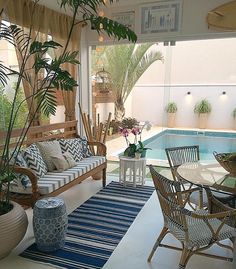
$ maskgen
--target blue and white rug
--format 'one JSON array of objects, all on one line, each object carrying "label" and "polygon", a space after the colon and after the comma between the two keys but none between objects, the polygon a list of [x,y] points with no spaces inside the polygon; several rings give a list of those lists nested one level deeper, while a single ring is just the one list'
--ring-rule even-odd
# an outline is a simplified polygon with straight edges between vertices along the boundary
[{"label": "blue and white rug", "polygon": [[71,269],[97,269],[102,268],[111,255],[114,250],[125,234],[146,202],[154,191],[154,187],[146,186],[128,187],[124,187],[117,182],[112,182],[96,194],[75,210],[69,216],[69,224],[67,234],[65,248],[49,253],[39,252],[35,244],[32,245],[21,254],[21,256],[42,263],[49,264],[55,267]]}]

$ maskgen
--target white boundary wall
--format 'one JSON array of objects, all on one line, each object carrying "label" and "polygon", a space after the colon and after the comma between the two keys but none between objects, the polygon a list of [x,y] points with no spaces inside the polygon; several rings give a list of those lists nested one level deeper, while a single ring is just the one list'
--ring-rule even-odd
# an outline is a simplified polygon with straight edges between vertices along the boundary
[{"label": "white boundary wall", "polygon": [[[178,111],[176,115],[176,127],[197,127],[197,115],[193,112],[196,102],[206,97],[212,106],[212,111],[209,116],[207,128],[218,129],[233,129],[234,123],[232,112],[236,105],[236,85],[194,85],[174,86],[170,87],[170,101],[176,102],[178,107]],[[148,120],[157,125],[164,126],[166,125],[165,118],[166,113],[164,111],[164,86],[154,85],[139,85],[134,88],[132,94],[132,110],[128,116],[135,117],[140,121],[144,121]],[[187,96],[187,92],[191,92],[191,94]],[[225,91],[225,96],[221,93]]]}]

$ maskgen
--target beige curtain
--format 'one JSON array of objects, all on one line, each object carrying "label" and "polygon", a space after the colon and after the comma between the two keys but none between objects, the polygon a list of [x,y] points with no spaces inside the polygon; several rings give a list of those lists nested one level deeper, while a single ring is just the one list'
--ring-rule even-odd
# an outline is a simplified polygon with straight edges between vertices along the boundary
[{"label": "beige curtain", "polygon": [[[47,34],[41,31],[40,27],[43,26],[44,32],[46,28],[45,22],[40,24],[39,23],[39,16],[35,15],[38,13],[43,14],[44,10],[40,5],[36,11],[35,7],[28,1],[9,1],[6,8],[6,12],[9,18],[10,22],[14,22],[21,26],[22,29],[27,36],[30,36],[32,41],[36,40],[42,42],[47,41]],[[39,88],[38,80],[43,79],[43,72],[35,74],[34,69],[32,68],[34,61],[34,56],[29,57],[29,59],[24,63],[22,55],[17,49],[16,51],[17,57],[19,65],[19,69],[23,64],[25,64],[25,71],[24,75],[27,76],[27,80],[23,79],[22,81],[25,94],[29,111],[29,120],[32,126],[36,126],[40,125],[40,110],[37,109],[37,100],[33,97],[37,92]],[[16,39],[16,45],[20,48],[20,43],[17,43]]]},{"label": "beige curtain", "polygon": [[[33,2],[29,0],[0,0],[0,9],[5,7],[5,12],[10,22],[20,25],[26,33],[29,33],[29,28],[33,26],[31,34],[32,40],[36,39],[42,42],[46,40],[49,33],[55,41],[61,44],[64,47],[54,51],[57,56],[62,53],[64,49],[72,22],[70,17],[52,10],[40,5],[35,6]],[[75,119],[75,107],[76,87],[72,92],[66,92],[62,91],[65,108],[65,117],[66,121],[73,120]],[[35,77],[35,75],[30,68],[32,65],[33,59],[29,59],[26,66],[28,74],[31,78],[31,82],[23,81],[23,85],[26,97],[31,96],[36,90],[37,92],[36,82],[39,77]],[[76,25],[73,31],[68,47],[67,51],[79,50],[80,37],[82,25]],[[64,67],[77,81],[78,78],[78,66],[74,66],[69,64],[65,64]],[[31,119],[37,106],[33,98],[28,98],[28,105]],[[33,125],[40,125],[38,112],[34,120]],[[22,59],[18,53],[18,58],[19,66],[22,66]]]},{"label": "beige curtain", "polygon": [[[71,21],[68,17],[61,15],[61,14],[57,16],[53,16],[51,20],[50,31],[51,29],[52,36],[54,40],[62,45],[63,47],[55,50],[55,55],[58,56],[64,51],[68,36],[71,25]],[[76,92],[78,90],[75,87],[73,91],[62,91],[62,94],[65,107],[65,121],[75,120]],[[68,43],[67,51],[79,51],[80,47],[80,40],[82,25],[76,25],[72,33],[69,44]],[[63,68],[65,68],[71,75],[74,79],[78,81],[78,66],[70,64],[64,64]]]}]

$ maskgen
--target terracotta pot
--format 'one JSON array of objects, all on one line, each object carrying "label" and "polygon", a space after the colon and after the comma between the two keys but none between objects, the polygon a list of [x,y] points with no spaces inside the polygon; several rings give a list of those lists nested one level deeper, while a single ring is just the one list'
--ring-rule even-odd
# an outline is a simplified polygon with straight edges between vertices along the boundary
[{"label": "terracotta pot", "polygon": [[102,176],[102,172],[98,172],[97,174],[92,175],[93,180],[101,180]]},{"label": "terracotta pot", "polygon": [[175,119],[176,113],[168,113],[167,116],[167,127],[172,128],[175,126]]},{"label": "terracotta pot", "polygon": [[199,128],[201,129],[205,129],[207,127],[207,123],[208,115],[207,113],[200,113],[199,116],[198,120],[199,120],[198,124],[199,122]]},{"label": "terracotta pot", "polygon": [[26,232],[28,224],[28,219],[24,209],[18,204],[14,202],[10,202],[13,204],[13,209],[9,212],[5,214],[0,216],[0,243],[1,241],[0,248],[0,259],[1,259],[7,256],[18,244],[23,238]]}]

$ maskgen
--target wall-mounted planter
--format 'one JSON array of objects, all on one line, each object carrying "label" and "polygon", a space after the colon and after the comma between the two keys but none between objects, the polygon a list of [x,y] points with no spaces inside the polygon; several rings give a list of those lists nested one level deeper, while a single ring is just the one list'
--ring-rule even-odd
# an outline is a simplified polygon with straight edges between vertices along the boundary
[{"label": "wall-mounted planter", "polygon": [[207,127],[208,115],[207,113],[200,113],[198,116],[198,127],[201,129],[205,129]]},{"label": "wall-mounted planter", "polygon": [[167,116],[167,127],[172,128],[176,125],[175,124],[176,113],[168,113]]},{"label": "wall-mounted planter", "polygon": [[169,102],[165,108],[165,110],[167,113],[167,127],[172,128],[175,126],[175,118],[177,110],[177,104],[174,102]]},{"label": "wall-mounted planter", "polygon": [[205,129],[207,126],[208,115],[211,111],[211,105],[207,99],[202,99],[200,102],[196,103],[195,107],[194,108],[194,113],[198,114],[198,127],[201,129]]}]

